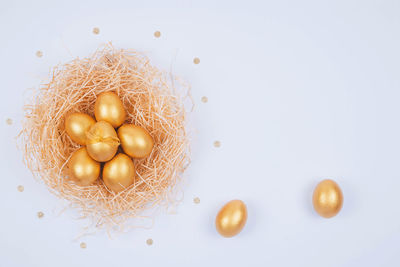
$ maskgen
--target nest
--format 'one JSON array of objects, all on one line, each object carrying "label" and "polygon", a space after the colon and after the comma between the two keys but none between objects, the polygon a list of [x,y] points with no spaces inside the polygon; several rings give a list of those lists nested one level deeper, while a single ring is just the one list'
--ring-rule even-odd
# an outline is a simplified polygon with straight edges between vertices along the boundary
[{"label": "nest", "polygon": [[[188,86],[174,77],[152,66],[145,55],[131,50],[118,50],[107,44],[88,58],[74,60],[66,64],[55,67],[52,71],[50,82],[41,85],[25,108],[25,116],[20,140],[24,154],[24,160],[28,168],[47,185],[51,192],[68,201],[72,207],[77,208],[82,218],[90,218],[96,227],[115,226],[124,227],[129,219],[142,217],[144,211],[163,205],[168,207],[176,202],[176,189],[183,173],[189,162],[189,154],[188,137],[185,128],[186,113],[185,101],[190,98]],[[144,159],[134,161],[136,169],[136,181],[132,186],[117,194],[107,189],[100,177],[93,185],[81,187],[68,178],[67,164],[72,153],[80,147],[69,138],[64,129],[64,122],[67,115],[76,112],[86,113],[94,117],[94,104],[98,95],[107,91],[112,91],[119,95],[127,112],[126,122],[144,127],[153,137],[155,144],[151,155]]]}]

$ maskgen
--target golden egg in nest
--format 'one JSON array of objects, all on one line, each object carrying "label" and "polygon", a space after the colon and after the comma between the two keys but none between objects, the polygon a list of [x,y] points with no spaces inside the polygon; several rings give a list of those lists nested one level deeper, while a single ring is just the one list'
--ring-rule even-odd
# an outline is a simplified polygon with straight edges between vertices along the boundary
[{"label": "golden egg in nest", "polygon": [[87,139],[86,144],[89,155],[95,160],[99,162],[105,162],[111,160],[117,152],[119,145],[119,140],[116,132],[112,125],[107,122],[103,121],[99,121],[92,126],[87,133]]},{"label": "golden egg in nest", "polygon": [[143,127],[131,124],[123,124],[118,130],[118,136],[120,140],[122,148],[126,154],[134,158],[142,158],[146,157],[150,155],[154,146],[154,142],[152,137]]},{"label": "golden egg in nest", "polygon": [[135,167],[131,158],[126,155],[122,153],[118,153],[112,160],[108,162],[104,165],[103,174],[103,180],[106,186],[111,190],[116,193],[122,191],[134,183],[135,177]]},{"label": "golden egg in nest", "polygon": [[92,159],[89,155],[85,147],[82,147],[73,153],[68,163],[68,170],[70,175],[74,180],[77,184],[84,186],[92,184],[99,177],[101,168],[100,163]]},{"label": "golden egg in nest", "polygon": [[123,104],[118,95],[112,92],[104,92],[99,95],[95,103],[95,116],[97,121],[105,121],[111,124],[115,129],[124,123],[126,116],[126,112],[123,106]]},{"label": "golden egg in nest", "polygon": [[90,127],[96,123],[96,121],[90,116],[86,114],[82,113],[74,113],[66,117],[65,122],[65,130],[71,139],[75,142],[81,145],[85,145],[86,143],[86,134]]}]

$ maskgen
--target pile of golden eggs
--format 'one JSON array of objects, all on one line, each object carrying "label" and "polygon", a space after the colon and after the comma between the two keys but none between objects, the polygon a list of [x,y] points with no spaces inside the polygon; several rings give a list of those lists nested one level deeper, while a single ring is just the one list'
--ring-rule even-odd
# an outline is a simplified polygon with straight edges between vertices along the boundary
[{"label": "pile of golden eggs", "polygon": [[[66,132],[71,139],[78,144],[83,146],[72,154],[68,164],[68,169],[70,177],[78,184],[84,186],[92,184],[101,176],[107,188],[116,193],[120,192],[124,190],[134,183],[136,174],[134,164],[132,158],[144,158],[150,155],[153,149],[154,143],[152,136],[142,127],[132,124],[124,124],[126,117],[126,112],[118,95],[112,92],[106,92],[99,95],[96,100],[94,111],[95,119],[88,115],[83,113],[74,113],[66,117],[65,122],[65,128]],[[118,152],[120,145],[123,152]]]}]

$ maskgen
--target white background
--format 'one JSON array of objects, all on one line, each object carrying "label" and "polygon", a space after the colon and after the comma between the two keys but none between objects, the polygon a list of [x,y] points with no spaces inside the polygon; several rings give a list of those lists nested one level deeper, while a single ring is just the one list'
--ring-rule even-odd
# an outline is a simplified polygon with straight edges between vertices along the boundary
[{"label": "white background", "polygon": [[[0,5],[0,168],[1,172],[0,197],[0,266],[60,266],[344,266],[400,266],[400,229],[400,123],[400,1],[242,1],[120,1],[11,1],[1,0]],[[146,52],[154,64],[165,69],[173,68],[173,72],[191,83],[196,106],[192,114],[193,142],[192,164],[185,174],[184,199],[174,216],[162,211],[156,218],[154,227],[149,230],[138,229],[109,238],[104,232],[74,240],[84,225],[72,210],[58,215],[64,206],[23,166],[21,152],[16,149],[15,138],[21,128],[22,108],[28,88],[35,88],[48,77],[49,70],[54,65],[91,54],[98,46],[110,40],[118,48],[132,48]],[[314,186],[323,178],[334,178],[342,188],[345,200],[343,209],[337,217],[328,220],[319,217],[312,209],[311,198]],[[248,223],[241,234],[231,239],[222,238],[215,232],[214,221],[216,213],[225,202],[237,198],[247,202],[249,214]],[[100,35],[92,34],[93,27],[100,27]],[[221,140],[221,148],[213,147],[214,140]],[[200,65],[193,65],[193,57],[200,57]],[[42,59],[35,56],[36,50],[44,51]],[[147,237],[155,240],[152,246],[146,246]],[[21,183],[26,190],[21,194],[16,189]],[[37,219],[37,211],[44,211],[44,218]],[[80,249],[79,242],[87,242],[87,249]],[[192,202],[197,196],[202,200],[198,206]],[[210,101],[205,104],[199,100],[206,95]],[[153,33],[161,30],[161,38],[154,38]],[[15,122],[10,126],[5,123],[8,117]]]}]

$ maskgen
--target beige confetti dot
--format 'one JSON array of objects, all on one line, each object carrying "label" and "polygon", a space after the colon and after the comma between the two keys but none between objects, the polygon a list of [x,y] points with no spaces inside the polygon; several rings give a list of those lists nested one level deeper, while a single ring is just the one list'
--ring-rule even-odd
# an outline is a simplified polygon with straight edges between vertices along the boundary
[{"label": "beige confetti dot", "polygon": [[154,34],[155,37],[158,38],[161,36],[161,32],[159,31],[155,31]]},{"label": "beige confetti dot", "polygon": [[9,125],[12,125],[13,121],[11,118],[7,118],[9,119],[6,119],[6,123]]},{"label": "beige confetti dot", "polygon": [[80,248],[84,249],[88,247],[87,246],[85,242],[81,242],[80,244]]},{"label": "beige confetti dot", "polygon": [[153,239],[150,238],[146,240],[146,244],[150,246],[153,244]]},{"label": "beige confetti dot", "polygon": [[193,59],[193,63],[195,64],[199,64],[200,63],[200,59],[196,57]]},{"label": "beige confetti dot", "polygon": [[100,33],[100,29],[98,27],[94,27],[96,28],[93,28],[93,34],[97,34],[96,35]]},{"label": "beige confetti dot", "polygon": [[41,58],[43,56],[43,52],[41,51],[37,51],[36,54],[37,57]]},{"label": "beige confetti dot", "polygon": [[37,213],[37,217],[39,218],[43,218],[44,217],[44,213],[40,211]]},{"label": "beige confetti dot", "polygon": [[200,202],[200,198],[199,197],[195,197],[193,200],[193,201],[195,204],[199,204]]},{"label": "beige confetti dot", "polygon": [[24,186],[20,185],[17,187],[17,189],[19,192],[23,192],[24,190]]},{"label": "beige confetti dot", "polygon": [[208,98],[205,96],[204,95],[201,99],[201,100],[203,103],[207,103],[208,102]]},{"label": "beige confetti dot", "polygon": [[217,148],[221,146],[221,142],[219,141],[215,141],[214,143],[214,147],[218,147]]}]

